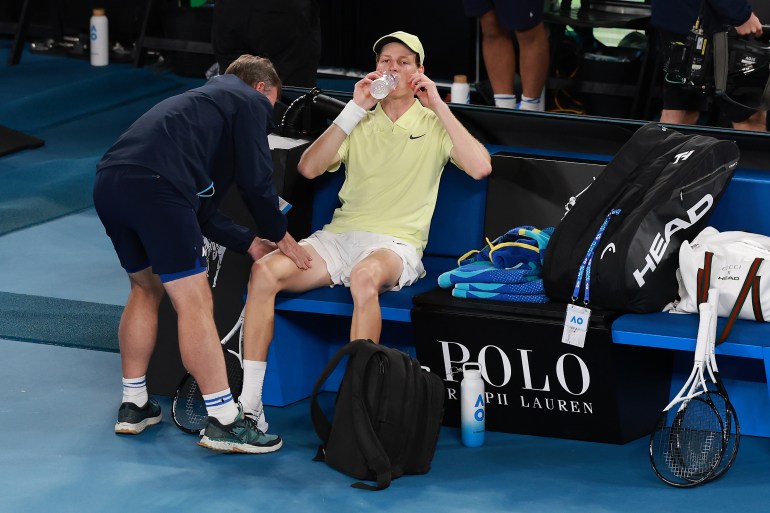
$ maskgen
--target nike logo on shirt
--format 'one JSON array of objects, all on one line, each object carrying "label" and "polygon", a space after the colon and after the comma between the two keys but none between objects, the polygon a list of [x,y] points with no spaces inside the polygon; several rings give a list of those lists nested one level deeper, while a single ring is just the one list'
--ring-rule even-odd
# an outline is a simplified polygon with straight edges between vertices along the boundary
[{"label": "nike logo on shirt", "polygon": [[426,135],[427,134],[421,134],[423,135],[416,136],[410,135],[410,140],[412,140],[420,138]]}]

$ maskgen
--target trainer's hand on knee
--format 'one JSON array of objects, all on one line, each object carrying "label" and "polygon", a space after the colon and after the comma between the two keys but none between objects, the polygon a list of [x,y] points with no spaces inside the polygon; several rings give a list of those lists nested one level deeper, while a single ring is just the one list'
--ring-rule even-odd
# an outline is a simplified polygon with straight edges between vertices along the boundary
[{"label": "trainer's hand on knee", "polygon": [[310,254],[301,246],[294,239],[287,231],[285,235],[277,244],[277,246],[281,252],[291,259],[299,269],[304,270],[308,269],[312,267]]},{"label": "trainer's hand on knee", "polygon": [[270,253],[278,248],[277,244],[271,241],[259,237],[255,237],[255,238],[250,246],[247,251],[254,261],[258,260],[265,255]]}]

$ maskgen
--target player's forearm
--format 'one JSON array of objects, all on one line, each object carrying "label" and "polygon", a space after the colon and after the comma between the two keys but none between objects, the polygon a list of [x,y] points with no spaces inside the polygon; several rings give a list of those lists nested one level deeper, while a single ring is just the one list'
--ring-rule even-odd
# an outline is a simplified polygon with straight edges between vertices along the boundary
[{"label": "player's forearm", "polygon": [[321,175],[331,166],[337,162],[338,158],[337,152],[345,138],[346,134],[336,125],[332,124],[327,128],[325,132],[306,149],[300,159],[298,166],[298,171],[305,177],[311,179]]},{"label": "player's forearm", "polygon": [[434,111],[446,130],[453,143],[452,157],[466,173],[476,179],[483,178],[491,173],[491,158],[487,150],[476,138],[472,136],[453,114],[446,104],[442,104],[436,107]]}]

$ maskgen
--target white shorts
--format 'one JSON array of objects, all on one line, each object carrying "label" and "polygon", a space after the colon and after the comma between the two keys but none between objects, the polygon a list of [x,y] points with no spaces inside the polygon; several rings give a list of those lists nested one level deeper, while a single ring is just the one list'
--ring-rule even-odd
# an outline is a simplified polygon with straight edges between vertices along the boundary
[{"label": "white shorts", "polygon": [[334,285],[350,286],[350,274],[353,267],[376,250],[383,249],[391,250],[401,258],[403,266],[402,272],[397,285],[390,290],[396,291],[415,282],[424,275],[424,268],[416,248],[400,239],[365,231],[354,231],[339,234],[323,230],[319,230],[303,240],[312,246],[325,261],[329,274]]}]

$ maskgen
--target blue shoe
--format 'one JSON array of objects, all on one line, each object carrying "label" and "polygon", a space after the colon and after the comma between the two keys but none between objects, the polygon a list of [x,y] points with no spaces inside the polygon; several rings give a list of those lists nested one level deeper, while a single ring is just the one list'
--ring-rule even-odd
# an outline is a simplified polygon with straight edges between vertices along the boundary
[{"label": "blue shoe", "polygon": [[221,452],[236,453],[262,454],[278,451],[282,446],[282,440],[280,436],[267,434],[258,429],[256,421],[244,415],[242,410],[239,406],[239,412],[234,422],[228,425],[223,425],[214,417],[208,417],[208,423],[198,444],[209,449]]},{"label": "blue shoe", "polygon": [[150,399],[142,408],[131,402],[122,403],[118,412],[118,420],[115,426],[115,433],[122,434],[130,434],[134,435],[142,433],[145,428],[160,423],[162,416],[161,409],[158,403],[154,399]]}]

